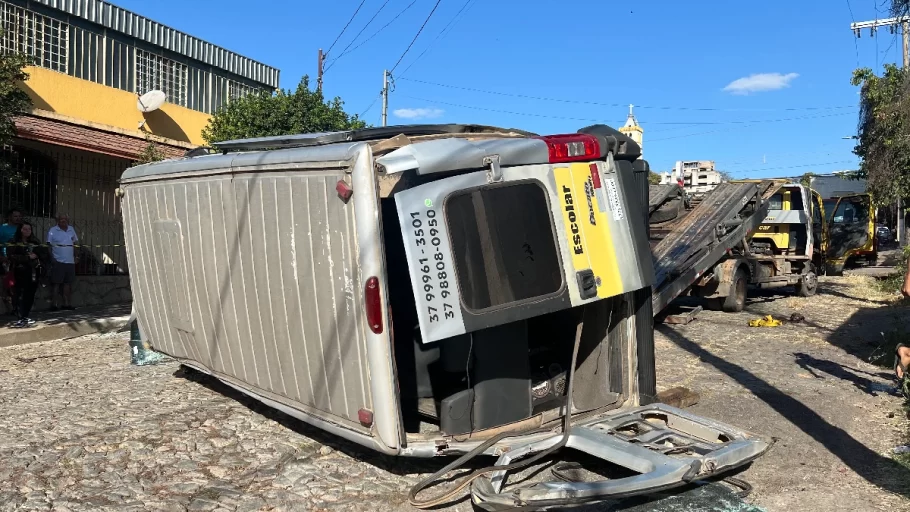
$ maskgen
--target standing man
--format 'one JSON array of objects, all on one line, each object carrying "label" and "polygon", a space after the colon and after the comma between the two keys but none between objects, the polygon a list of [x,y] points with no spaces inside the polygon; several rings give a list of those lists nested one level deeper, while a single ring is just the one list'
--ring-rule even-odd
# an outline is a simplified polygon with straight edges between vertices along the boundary
[{"label": "standing man", "polygon": [[2,267],[3,282],[2,285],[2,299],[7,309],[8,314],[12,313],[16,311],[16,307],[13,303],[14,294],[12,289],[14,280],[12,268],[7,259],[7,249],[5,245],[12,242],[19,225],[22,223],[23,217],[21,210],[13,208],[7,212],[7,222],[0,226],[0,263]]},{"label": "standing man", "polygon": [[[57,216],[57,224],[50,229],[47,236],[47,241],[51,246],[52,263],[50,271],[50,281],[52,285],[52,291],[53,303],[52,310],[74,310],[71,304],[72,285],[75,279],[75,265],[76,261],[74,247],[78,240],[75,229],[69,225],[68,215],[61,214]],[[62,298],[62,306],[59,299]]]}]

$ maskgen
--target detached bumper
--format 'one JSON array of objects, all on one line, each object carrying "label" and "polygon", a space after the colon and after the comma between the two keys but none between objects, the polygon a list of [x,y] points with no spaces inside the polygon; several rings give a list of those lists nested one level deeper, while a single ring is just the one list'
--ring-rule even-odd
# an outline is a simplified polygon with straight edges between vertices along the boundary
[{"label": "detached bumper", "polygon": [[[474,504],[487,511],[496,512],[523,506],[547,508],[650,493],[709,477],[751,462],[767,450],[771,444],[747,432],[664,405],[653,405],[585,421],[573,427],[567,443],[568,447],[629,469],[639,474],[621,479],[589,482],[545,482],[504,490],[507,473],[499,471],[474,481],[471,492]],[[553,446],[560,440],[562,433],[543,440],[516,446],[497,460],[496,466],[504,466]]]}]

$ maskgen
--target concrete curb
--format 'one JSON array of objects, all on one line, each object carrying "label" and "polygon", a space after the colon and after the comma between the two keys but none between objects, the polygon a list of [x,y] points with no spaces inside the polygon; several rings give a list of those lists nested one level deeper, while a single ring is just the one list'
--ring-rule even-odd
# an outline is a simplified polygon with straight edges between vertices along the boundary
[{"label": "concrete curb", "polygon": [[11,329],[7,328],[0,330],[0,348],[26,344],[72,338],[97,333],[117,331],[128,328],[129,315],[120,316],[96,318],[89,320],[76,320],[67,322],[48,324],[40,324],[34,327],[26,329]]}]

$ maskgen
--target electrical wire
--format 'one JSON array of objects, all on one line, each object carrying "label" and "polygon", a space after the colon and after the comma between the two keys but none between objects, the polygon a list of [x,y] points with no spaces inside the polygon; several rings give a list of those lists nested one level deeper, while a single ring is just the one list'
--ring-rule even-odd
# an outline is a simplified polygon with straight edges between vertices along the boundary
[{"label": "electrical wire", "polygon": [[[603,119],[556,116],[524,112],[511,111],[459,104],[407,95],[403,96],[414,100],[461,108],[514,115],[554,119],[593,122],[610,122]],[[846,115],[855,115],[855,112],[843,112],[841,113],[775,119],[759,120],[715,121],[703,122],[699,121],[685,122],[653,122],[647,124],[660,125],[684,125],[688,126],[699,125],[726,125],[733,124],[748,125],[766,123],[795,121],[799,120],[823,118]],[[653,140],[649,142],[692,136],[697,134],[692,134]],[[854,105],[853,109],[858,109]]]},{"label": "electrical wire", "polygon": [[467,0],[462,6],[460,10],[455,14],[449,22],[437,35],[429,44],[405,69],[401,74],[402,77],[406,75],[409,70],[427,53],[440,38],[444,38],[450,32],[449,28],[452,27],[454,30],[454,25],[460,20],[459,16],[468,9],[469,5],[473,8],[474,0]]},{"label": "electrical wire", "polygon": [[798,165],[761,168],[757,168],[744,170],[727,170],[732,174],[742,174],[772,170],[784,170],[820,166],[845,164],[855,162],[852,160],[842,160],[844,161],[839,161],[815,163]]},{"label": "electrical wire", "polygon": [[[854,36],[853,39],[855,48],[856,58],[856,68],[860,68],[860,61],[858,47],[857,37]],[[853,12],[850,0],[846,0],[847,6],[853,23],[856,23],[856,19]]]},{"label": "electrical wire", "polygon": [[420,35],[435,12],[442,0],[437,0],[434,6],[416,34],[408,46],[399,58],[395,65],[392,67],[391,71],[394,72],[397,67],[410,50]]},{"label": "electrical wire", "polygon": [[329,48],[324,55],[324,57],[328,56],[332,50],[356,16],[357,14],[364,4],[366,0],[362,0],[355,11],[342,30],[333,42]]},{"label": "electrical wire", "polygon": [[[563,103],[611,107],[627,108],[629,104],[608,103],[580,100],[574,100],[509,93],[432,82],[410,78],[400,77],[400,80],[440,87],[494,95]],[[856,108],[857,105],[821,107],[808,107],[765,109],[733,109],[711,108],[683,107],[655,106],[639,105],[635,104],[635,108],[646,109],[717,112],[751,112],[774,111],[833,110]]]},{"label": "electrical wire", "polygon": [[362,118],[366,113],[370,111],[382,95],[382,93],[380,93],[380,94],[376,96],[370,104],[364,111],[360,113],[358,117]]},{"label": "electrical wire", "polygon": [[383,31],[414,5],[415,5],[417,0],[412,0],[410,4],[409,4],[397,14],[388,22],[362,42],[348,51],[344,52],[331,62],[333,63],[345,55],[355,51],[370,41]]},{"label": "electrical wire", "polygon": [[334,64],[338,59],[345,55],[347,51],[357,40],[362,34],[372,23],[376,18],[388,4],[392,0],[386,0],[369,20],[341,52],[341,54],[330,63],[324,71],[323,74],[329,70]]}]

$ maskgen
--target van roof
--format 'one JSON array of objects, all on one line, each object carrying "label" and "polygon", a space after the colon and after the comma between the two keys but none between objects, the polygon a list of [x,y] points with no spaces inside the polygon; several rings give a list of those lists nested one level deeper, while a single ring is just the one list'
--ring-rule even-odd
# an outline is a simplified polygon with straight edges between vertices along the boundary
[{"label": "van roof", "polygon": [[390,138],[399,135],[412,136],[459,134],[510,134],[531,137],[537,134],[521,130],[473,124],[421,124],[417,125],[403,125],[365,128],[357,130],[287,135],[243,139],[219,142],[214,144],[217,149],[224,152],[288,148],[293,147],[309,147],[348,142],[363,142]]}]

